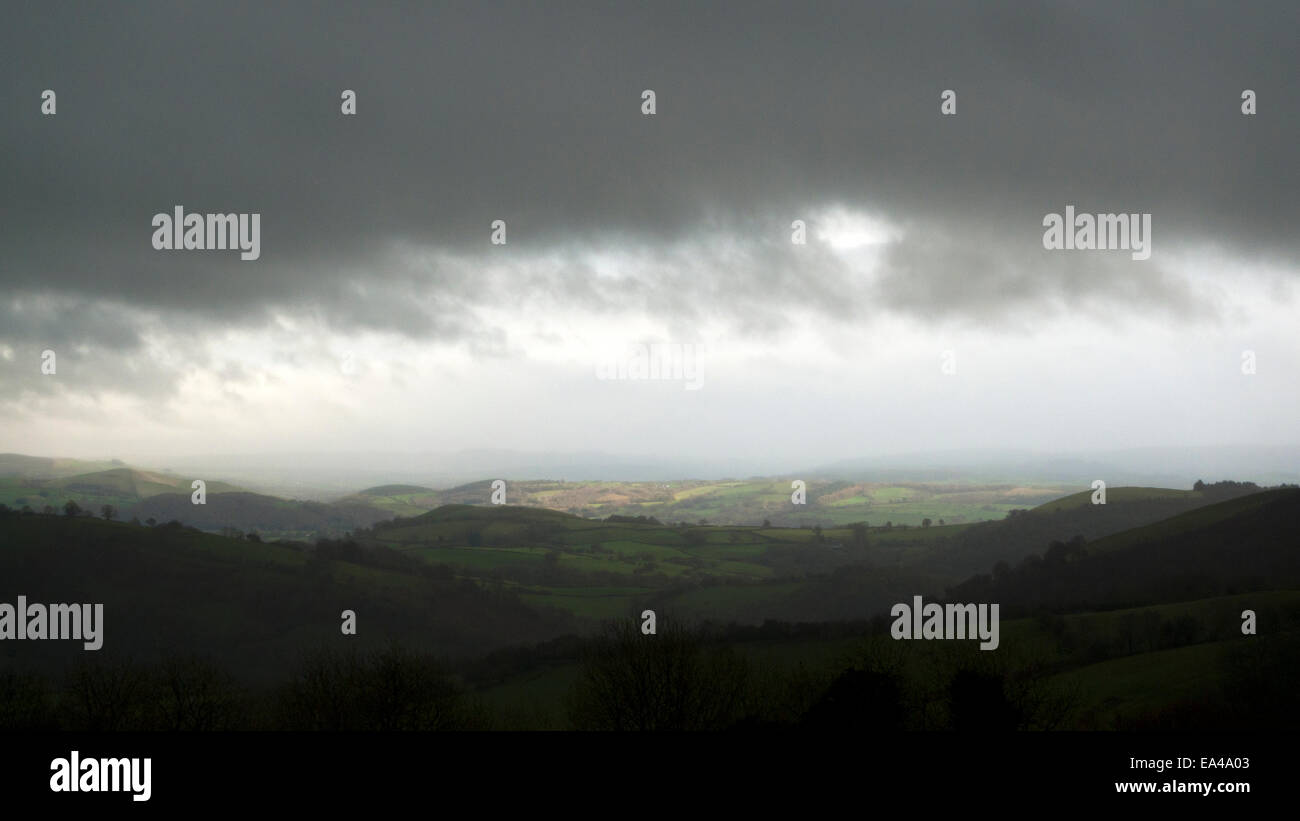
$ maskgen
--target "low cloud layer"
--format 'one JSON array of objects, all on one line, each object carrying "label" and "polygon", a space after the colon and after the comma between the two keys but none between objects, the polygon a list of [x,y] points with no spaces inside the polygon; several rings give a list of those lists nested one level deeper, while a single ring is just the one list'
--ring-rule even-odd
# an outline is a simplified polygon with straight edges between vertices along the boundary
[{"label": "low cloud layer", "polygon": [[[315,3],[260,6],[17,4],[0,34],[9,67],[0,83],[0,148],[7,158],[0,204],[0,407],[37,431],[45,415],[76,409],[93,426],[95,403],[136,402],[186,418],[198,384],[222,385],[204,401],[231,404],[273,378],[306,391],[350,353],[401,382],[393,357],[452,371],[465,362],[512,362],[529,382],[599,341],[659,339],[730,347],[738,379],[749,361],[829,355],[849,337],[900,323],[916,341],[965,335],[1073,347],[1095,322],[1144,346],[1151,322],[1187,334],[1280,338],[1276,309],[1292,305],[1300,255],[1296,64],[1300,9],[1288,2],[1242,8],[1148,4],[721,3],[453,5],[367,8]],[[1151,213],[1153,256],[1142,262],[1120,252],[1045,252],[1042,217],[1072,204],[1082,211]],[[241,263],[237,252],[154,251],[150,218],[179,204],[189,211],[261,213],[261,259]],[[722,429],[733,406],[692,410],[699,425]],[[59,351],[59,382],[40,374],[39,353]],[[101,437],[114,446],[122,418],[105,415]],[[357,116],[339,113],[341,90],[357,91]],[[539,432],[538,448],[570,446],[570,436]],[[40,115],[40,92],[57,91],[57,115]],[[508,245],[490,244],[490,223],[506,220]],[[1241,115],[1242,89],[1258,94],[1258,115]],[[939,113],[942,90],[956,90],[956,116]],[[808,223],[808,245],[790,243],[792,221]],[[641,114],[642,90],[657,92],[656,115]],[[580,404],[599,407],[598,387],[585,386]],[[855,242],[855,221],[881,230]],[[1294,348],[1273,353],[1272,362],[1294,362]],[[1133,411],[1156,431],[1158,414]],[[476,447],[494,442],[465,431]]]}]

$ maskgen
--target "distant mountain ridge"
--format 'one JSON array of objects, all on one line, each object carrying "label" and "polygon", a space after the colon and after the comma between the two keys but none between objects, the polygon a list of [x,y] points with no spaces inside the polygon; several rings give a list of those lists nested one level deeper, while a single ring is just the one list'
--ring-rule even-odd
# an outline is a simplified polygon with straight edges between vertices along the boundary
[{"label": "distant mountain ridge", "polygon": [[[1246,478],[1264,484],[1300,482],[1300,445],[1263,446],[1250,444],[1185,447],[1155,447],[1065,452],[1007,449],[924,451],[829,458],[810,457],[806,463],[778,462],[758,456],[733,459],[702,459],[586,452],[529,452],[498,449],[348,453],[217,454],[167,457],[163,467],[195,476],[237,477],[243,487],[263,493],[324,501],[355,493],[358,487],[406,484],[442,490],[490,477],[511,481],[540,480],[649,482],[693,479],[709,481],[766,477],[860,481],[947,481],[962,479],[993,483],[1027,481],[1084,485],[1101,478],[1111,485],[1188,486],[1191,479]],[[87,472],[119,465],[96,462],[74,472]],[[31,460],[39,458],[0,454],[0,476],[6,475],[5,456]]]},{"label": "distant mountain ridge", "polygon": [[118,460],[92,461],[66,458],[37,457],[13,453],[0,453],[0,477],[14,477],[36,479],[49,479],[125,467],[125,463]]},{"label": "distant mountain ridge", "polygon": [[[93,472],[42,478],[31,476],[8,475],[0,478],[0,502],[19,509],[26,507],[39,511],[48,505],[60,510],[68,500],[76,501],[85,511],[98,512],[103,505],[111,505],[120,513],[153,496],[169,493],[184,493],[187,497],[192,491],[192,478],[122,466]],[[213,495],[241,491],[236,485],[214,480],[206,481],[206,493]]]},{"label": "distant mountain ridge", "polygon": [[[986,569],[998,560],[1016,561],[1065,529],[1090,539],[1172,515],[1212,501],[1193,490],[1118,487],[1111,482],[1111,504],[1092,511],[1086,483],[1047,485],[953,481],[939,483],[813,478],[809,475],[804,503],[793,502],[792,480],[786,477],[737,480],[608,481],[506,479],[506,503],[569,513],[595,520],[616,516],[652,516],[661,521],[754,526],[765,521],[783,527],[840,527],[856,522],[897,525],[999,523],[996,529],[980,526],[960,534],[961,550],[950,551],[944,571],[966,575]],[[179,522],[212,531],[256,531],[265,537],[304,540],[333,537],[395,517],[413,517],[447,504],[489,505],[493,501],[493,479],[481,479],[444,489],[404,481],[380,484],[327,501],[286,498],[206,475],[207,505],[191,505],[191,475],[119,465],[83,473],[67,474],[69,470],[98,463],[5,454],[0,455],[0,503],[18,509],[60,509],[70,499],[94,515],[110,505],[118,518]],[[1028,519],[1005,525],[1000,522],[1014,509],[1036,509],[1061,517],[1050,523]],[[1172,485],[1190,485],[1183,477]]]}]

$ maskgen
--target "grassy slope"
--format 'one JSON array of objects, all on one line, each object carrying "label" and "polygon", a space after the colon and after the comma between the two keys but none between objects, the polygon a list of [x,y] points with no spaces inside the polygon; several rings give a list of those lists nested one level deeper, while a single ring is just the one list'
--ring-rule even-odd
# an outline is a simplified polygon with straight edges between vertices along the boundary
[{"label": "grassy slope", "polygon": [[[338,612],[346,607],[359,610],[365,642],[395,638],[448,653],[475,653],[491,647],[532,642],[571,627],[548,606],[595,618],[627,614],[662,590],[658,577],[634,572],[647,552],[658,565],[679,557],[713,562],[708,572],[752,584],[763,577],[752,572],[774,547],[831,552],[808,531],[771,528],[671,528],[651,524],[595,522],[542,509],[462,505],[377,528],[367,537],[410,550],[458,551],[492,569],[519,562],[542,567],[547,553],[559,554],[558,566],[621,568],[626,584],[581,585],[512,582],[501,587],[521,594],[524,602],[465,591],[459,584],[344,562],[313,560],[295,548],[225,539],[186,530],[138,528],[88,519],[10,516],[0,520],[0,602],[22,593],[46,601],[102,601],[109,607],[109,642],[114,651],[148,654],[167,647],[204,647],[234,660],[241,670],[270,674],[305,646],[338,639]],[[1086,611],[1064,615],[1065,634],[1057,634],[1035,619],[1003,622],[1003,648],[1027,647],[1055,658],[1058,681],[1075,684],[1087,695],[1076,718],[1086,726],[1104,726],[1219,685],[1219,650],[1241,639],[1199,640],[1182,647],[1155,649],[1094,660],[1087,648],[1104,644],[1110,654],[1127,635],[1144,647],[1143,619],[1191,618],[1219,632],[1237,627],[1240,609],[1259,610],[1263,629],[1300,620],[1300,591],[1259,586],[1252,563],[1225,563],[1224,579],[1255,586],[1256,591],[1147,605],[1126,610]],[[1300,491],[1280,490],[1232,499],[1090,544],[1098,558],[1111,562],[1152,551],[1169,552],[1172,543],[1230,550],[1294,550],[1294,503]],[[577,667],[562,665],[532,671],[482,694],[517,707],[549,727],[562,712],[558,701]],[[689,598],[702,597],[701,609],[735,607],[735,600],[758,596],[752,607],[769,607],[761,596],[823,595],[798,580],[765,585],[707,584],[679,593],[672,613],[690,617]],[[842,663],[843,639],[770,645],[763,651],[806,662]],[[872,548],[932,539],[953,528],[871,531]],[[1142,581],[1115,564],[1105,578]],[[14,644],[4,650],[30,661],[29,647]],[[1123,504],[1126,495],[1110,491],[1108,504]],[[67,649],[51,643],[36,650],[58,654]],[[827,530],[826,538],[848,538],[848,531]],[[1083,636],[1087,641],[1068,643],[1060,635]],[[475,532],[480,545],[466,543]]]},{"label": "grassy slope", "polygon": [[[478,654],[489,648],[541,640],[572,630],[572,623],[531,608],[514,597],[491,594],[452,580],[442,581],[417,574],[316,558],[291,546],[235,540],[181,528],[147,528],[86,518],[0,516],[0,601],[13,602],[20,593],[37,602],[103,602],[106,622],[104,656],[154,657],[158,652],[200,650],[252,678],[280,673],[303,651],[318,644],[341,642],[340,613],[349,608],[358,612],[359,635],[346,640],[352,645],[380,647],[393,638],[444,655]],[[15,665],[57,665],[80,659],[82,650],[66,642],[6,643],[5,651]]]},{"label": "grassy slope", "polygon": [[[1214,694],[1223,684],[1223,652],[1251,638],[1238,635],[1241,610],[1255,609],[1273,631],[1300,629],[1300,590],[1269,591],[1121,610],[1077,613],[1065,617],[1073,633],[1097,641],[1113,640],[1129,623],[1140,624],[1152,617],[1197,619],[1211,631],[1233,636],[1227,639],[1198,641],[1178,647],[1126,653],[1120,648],[1113,657],[1090,662],[1084,648],[1064,644],[1035,619],[1004,620],[1000,627],[1001,647],[1008,653],[1044,659],[1057,671],[1048,679],[1052,686],[1077,693],[1078,699],[1069,718],[1069,727],[1112,730],[1120,720],[1140,716],[1170,704]],[[479,697],[496,712],[533,729],[565,729],[566,725],[564,697],[578,676],[580,664],[575,660],[526,671],[482,690]],[[829,676],[860,663],[867,646],[860,637],[744,641],[735,647],[761,668],[790,669],[800,665]],[[899,642],[894,645],[915,668],[925,670],[951,646],[943,642]]]},{"label": "grassy slope", "polygon": [[952,590],[960,598],[1002,602],[1004,608],[1099,609],[1134,603],[1174,602],[1254,590],[1300,585],[1300,489],[1290,488],[1267,491],[1224,501],[1088,543],[1082,556],[1018,567],[1015,571],[996,580],[973,578]]},{"label": "grassy slope", "polygon": [[[72,499],[84,509],[96,512],[105,504],[112,505],[122,512],[148,498],[162,494],[183,494],[188,498],[192,491],[191,478],[121,467],[111,469],[52,478],[37,478],[14,476],[0,478],[0,502],[16,509],[26,505],[39,512],[46,504],[61,510],[65,502]],[[240,491],[237,486],[215,480],[206,482],[206,492],[211,495]]]},{"label": "grassy slope", "polygon": [[[980,549],[986,543],[1014,559],[1044,551],[1050,538],[1065,539],[1078,528],[1105,535],[1130,522],[1150,522],[1165,512],[1204,503],[1203,493],[1147,488],[1113,488],[1105,506],[1091,504],[1091,491],[1034,509],[1029,514],[997,522],[912,528],[870,527],[866,549],[853,547],[853,532],[846,528],[827,528],[819,540],[813,529],[722,526],[669,527],[650,523],[593,521],[551,510],[519,506],[449,505],[419,516],[376,526],[362,541],[408,551],[428,561],[448,564],[466,576],[512,581],[530,602],[556,606],[589,619],[630,612],[644,606],[670,607],[695,617],[758,623],[764,619],[815,620],[869,617],[882,602],[918,592],[932,594],[991,564]],[[674,492],[694,496],[712,493],[713,487],[700,486]],[[840,574],[848,566],[865,564],[877,570]],[[582,592],[591,587],[621,591],[596,595]],[[1254,502],[1242,502],[1242,510],[1250,509]]]}]

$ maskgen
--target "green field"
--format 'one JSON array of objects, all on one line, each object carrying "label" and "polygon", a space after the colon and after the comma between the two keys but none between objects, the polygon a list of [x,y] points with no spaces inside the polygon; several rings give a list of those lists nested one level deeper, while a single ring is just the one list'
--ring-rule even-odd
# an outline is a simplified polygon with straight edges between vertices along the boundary
[{"label": "green field", "polygon": [[[806,479],[806,504],[794,505],[790,479],[766,479],[660,482],[586,482],[516,481],[509,483],[509,504],[567,512],[589,518],[605,518],[609,516],[653,516],[663,523],[704,522],[714,525],[757,525],[766,520],[785,527],[838,526],[856,522],[919,526],[924,519],[955,524],[1003,518],[1009,510],[1031,507],[1081,489],[1054,484],[1035,486],[975,483],[925,483],[893,484]],[[488,505],[491,490],[484,482],[441,491],[394,486],[369,489],[351,498],[403,516],[415,516],[445,504]]]}]

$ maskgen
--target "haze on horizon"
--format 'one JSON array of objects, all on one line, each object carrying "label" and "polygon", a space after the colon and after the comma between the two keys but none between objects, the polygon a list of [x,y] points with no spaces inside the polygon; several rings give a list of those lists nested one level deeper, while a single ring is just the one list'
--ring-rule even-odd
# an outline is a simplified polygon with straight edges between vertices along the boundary
[{"label": "haze on horizon", "polygon": [[[169,465],[177,456],[499,451],[600,454],[680,465],[813,466],[878,454],[963,450],[1099,454],[1145,447],[1287,447],[1300,443],[1298,112],[1295,3],[1167,10],[1151,3],[897,4],[656,3],[646,7],[452,5],[398,10],[284,2],[266,8],[15,3],[0,37],[9,68],[0,80],[0,147],[7,159],[0,194],[0,451]],[[182,205],[187,211],[261,213],[261,259],[221,251],[154,251],[150,217]],[[1044,250],[1042,217],[1071,206],[1088,213],[1151,213],[1153,255]],[[599,380],[596,365],[637,345],[693,346],[700,370],[698,390],[679,380]],[[341,90],[357,91],[357,116],[340,115]],[[40,115],[41,90],[58,92],[57,115]],[[1258,93],[1258,114],[1241,115],[1242,89]],[[957,91],[957,114],[940,115],[942,90]],[[490,244],[491,223],[507,222],[507,245]],[[791,243],[791,221],[807,222],[808,244]],[[57,374],[41,374],[41,351],[57,352]],[[656,91],[657,113],[642,115],[642,90]],[[1254,352],[1256,372],[1242,373],[1243,352]]]}]

